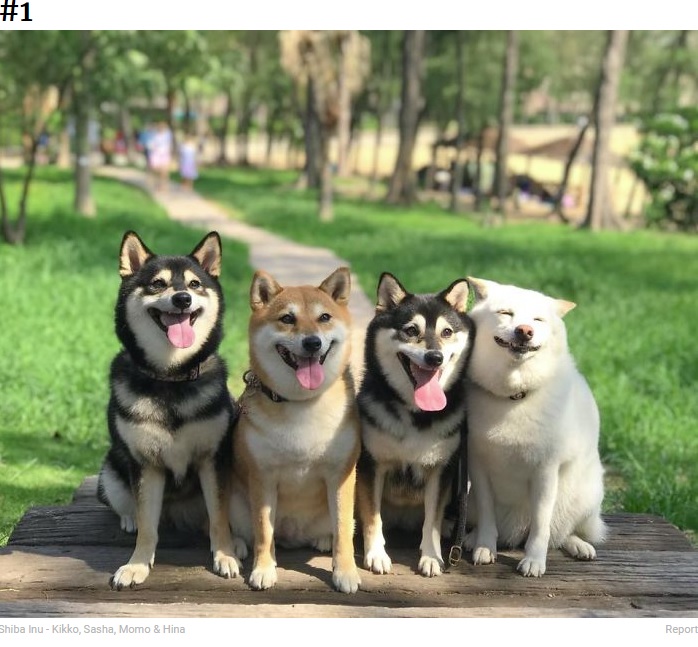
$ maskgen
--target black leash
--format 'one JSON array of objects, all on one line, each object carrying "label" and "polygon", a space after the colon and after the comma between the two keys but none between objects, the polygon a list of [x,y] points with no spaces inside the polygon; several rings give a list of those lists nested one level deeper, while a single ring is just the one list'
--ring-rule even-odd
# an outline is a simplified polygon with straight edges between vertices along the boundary
[{"label": "black leash", "polygon": [[470,488],[470,483],[468,471],[468,452],[467,441],[468,431],[466,420],[461,431],[459,462],[460,460],[458,499],[458,514],[455,537],[449,553],[448,561],[451,566],[457,565],[461,559],[466,535],[467,515],[467,499]]}]

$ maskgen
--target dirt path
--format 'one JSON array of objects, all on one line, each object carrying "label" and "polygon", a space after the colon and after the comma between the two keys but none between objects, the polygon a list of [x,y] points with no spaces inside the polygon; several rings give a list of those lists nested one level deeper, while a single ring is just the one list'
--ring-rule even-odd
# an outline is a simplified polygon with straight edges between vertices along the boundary
[{"label": "dirt path", "polygon": [[[138,187],[150,194],[154,200],[164,208],[171,218],[189,226],[207,230],[216,230],[222,236],[239,241],[249,246],[250,253],[249,262],[254,269],[264,269],[273,275],[281,285],[317,285],[339,266],[350,266],[348,262],[337,257],[328,249],[301,245],[261,229],[233,219],[220,205],[204,198],[195,192],[187,191],[171,182],[168,191],[155,191],[148,185],[146,173],[137,169],[121,167],[104,167],[98,171],[100,175],[121,181]],[[350,304],[354,328],[352,335],[352,366],[356,377],[361,375],[365,328],[374,314],[374,305],[361,288],[356,276],[352,273],[352,293]]]}]

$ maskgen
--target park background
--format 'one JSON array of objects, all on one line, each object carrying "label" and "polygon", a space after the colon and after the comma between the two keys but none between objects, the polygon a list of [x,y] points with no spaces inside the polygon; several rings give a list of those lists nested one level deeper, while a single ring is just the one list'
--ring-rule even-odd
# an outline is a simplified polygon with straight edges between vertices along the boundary
[{"label": "park background", "polygon": [[[7,298],[0,366],[0,544],[29,506],[67,502],[85,475],[97,473],[108,442],[105,420],[108,365],[117,349],[112,312],[118,286],[118,247],[124,230],[133,229],[158,253],[188,253],[202,235],[170,220],[149,194],[99,175],[104,166],[145,166],[138,134],[155,121],[165,120],[179,143],[189,134],[198,142],[201,173],[194,188],[242,220],[300,242],[329,248],[350,263],[363,289],[372,296],[381,271],[392,271],[413,292],[438,291],[460,276],[474,275],[517,284],[577,302],[578,308],[566,318],[572,350],[598,399],[602,415],[601,452],[607,471],[606,509],[658,513],[694,537],[698,527],[697,357],[695,347],[698,199],[698,33],[691,31],[132,31],[0,31],[0,271]],[[223,282],[228,306],[222,353],[230,367],[232,393],[238,396],[246,363],[247,294],[252,273],[244,244],[225,239]]]}]

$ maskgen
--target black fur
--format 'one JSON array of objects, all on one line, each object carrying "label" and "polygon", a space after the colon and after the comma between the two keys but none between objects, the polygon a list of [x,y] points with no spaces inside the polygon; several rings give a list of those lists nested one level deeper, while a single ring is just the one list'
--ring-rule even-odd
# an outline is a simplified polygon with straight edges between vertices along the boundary
[{"label": "black fur", "polygon": [[[431,294],[407,294],[398,304],[378,312],[368,326],[366,335],[364,361],[364,377],[358,395],[358,405],[361,419],[382,432],[401,439],[412,433],[426,434],[451,417],[454,422],[438,432],[438,438],[448,438],[466,432],[466,385],[465,372],[472,348],[475,332],[474,325],[467,314],[456,311],[445,297],[451,286],[442,292]],[[435,344],[434,326],[439,318],[444,318],[455,332],[469,331],[469,345],[459,358],[455,378],[445,392],[447,403],[442,411],[418,411],[398,393],[388,381],[385,368],[381,364],[376,348],[376,338],[380,330],[391,330],[396,339],[400,339],[402,328],[418,314],[425,318],[427,325],[424,338],[428,348]],[[421,472],[417,465],[403,463],[386,477],[386,492],[384,496],[389,494],[389,485],[394,485],[400,490],[412,489],[416,499],[424,490],[424,481],[413,477]],[[374,458],[364,444],[358,464],[358,472],[372,480],[376,465]],[[441,479],[443,488],[451,487],[458,463],[458,456],[455,452],[450,458]],[[380,407],[382,414],[379,421],[370,408]],[[406,419],[410,420],[407,426],[402,422]],[[400,457],[396,455],[395,460],[400,463]]]},{"label": "black fur", "polygon": [[[222,436],[213,458],[220,488],[224,487],[230,473],[232,460],[232,433],[239,411],[227,388],[227,366],[217,353],[223,334],[224,298],[218,278],[205,271],[194,256],[162,256],[152,255],[132,274],[122,278],[115,307],[115,332],[123,347],[112,362],[110,372],[111,394],[107,410],[107,419],[111,445],[105,458],[98,482],[98,499],[108,505],[113,505],[109,495],[110,482],[104,475],[106,469],[135,495],[145,463],[154,464],[164,470],[166,480],[162,519],[167,521],[174,506],[195,502],[204,516],[205,510],[197,469],[201,456],[190,455],[186,473],[177,477],[156,457],[135,455],[119,433],[117,418],[138,425],[154,424],[175,437],[184,424],[212,418],[226,411],[229,426]],[[190,269],[201,283],[201,290],[215,294],[218,302],[218,315],[200,349],[184,363],[165,367],[154,366],[147,358],[145,349],[129,324],[126,303],[136,290],[149,295],[151,281],[164,268],[172,273],[171,284],[175,291],[187,291],[183,273]],[[148,398],[150,405],[147,411],[138,411],[126,406],[120,401],[115,388],[117,384],[134,398]],[[185,416],[177,406],[186,401],[192,403]],[[201,392],[206,392],[207,396],[195,401]],[[196,379],[187,379],[193,371]]]}]

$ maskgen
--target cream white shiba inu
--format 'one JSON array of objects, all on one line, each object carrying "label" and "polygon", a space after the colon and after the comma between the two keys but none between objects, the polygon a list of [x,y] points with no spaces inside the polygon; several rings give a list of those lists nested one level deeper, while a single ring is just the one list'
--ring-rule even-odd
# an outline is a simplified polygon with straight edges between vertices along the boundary
[{"label": "cream white shiba inu", "polygon": [[231,523],[235,535],[254,547],[254,561],[248,584],[255,589],[268,589],[277,582],[275,542],[290,547],[309,545],[321,550],[333,550],[333,584],[340,592],[357,592],[361,580],[354,560],[353,521],[356,465],[360,449],[360,431],[353,383],[349,368],[351,323],[349,311],[350,275],[348,268],[338,268],[317,287],[283,287],[265,271],[255,273],[250,290],[251,316],[249,326],[250,371],[246,375],[246,388],[240,400],[242,412],[234,437],[234,468]]},{"label": "cream white shiba inu", "polygon": [[545,573],[548,547],[559,547],[577,559],[590,560],[597,556],[593,545],[604,540],[605,527],[600,514],[603,495],[603,472],[598,450],[599,412],[588,384],[578,370],[568,349],[564,317],[576,304],[536,292],[481,279],[469,278],[477,302],[469,313],[476,326],[476,338],[469,368],[469,466],[472,482],[470,519],[476,526],[466,539],[476,565],[495,562],[498,546],[516,547],[525,541],[525,553],[517,568],[522,575],[539,577]]}]

